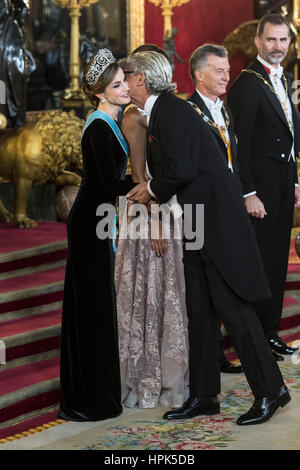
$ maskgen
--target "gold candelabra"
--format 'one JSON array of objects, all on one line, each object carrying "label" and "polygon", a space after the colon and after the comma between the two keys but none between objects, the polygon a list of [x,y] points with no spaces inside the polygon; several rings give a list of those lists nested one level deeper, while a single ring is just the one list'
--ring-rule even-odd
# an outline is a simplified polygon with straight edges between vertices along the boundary
[{"label": "gold candelabra", "polygon": [[300,0],[294,0],[293,11],[293,16],[294,22],[298,25],[296,26],[300,26]]},{"label": "gold candelabra", "polygon": [[80,42],[79,19],[81,15],[80,9],[87,7],[99,1],[100,0],[52,0],[54,3],[63,8],[68,8],[71,19],[71,29],[70,52],[70,62],[69,66],[70,76],[70,83],[69,88],[66,89],[64,95],[64,100],[85,100],[84,95],[80,88],[80,56],[79,52]]},{"label": "gold candelabra", "polygon": [[128,30],[129,34],[127,38],[127,46],[129,52],[134,50],[145,42],[145,0],[127,0],[127,22]]},{"label": "gold candelabra", "polygon": [[160,6],[162,9],[162,14],[164,18],[164,36],[171,37],[172,35],[172,24],[173,8],[177,6],[181,6],[184,4],[189,2],[191,0],[149,0],[149,2],[155,4],[153,5]]}]

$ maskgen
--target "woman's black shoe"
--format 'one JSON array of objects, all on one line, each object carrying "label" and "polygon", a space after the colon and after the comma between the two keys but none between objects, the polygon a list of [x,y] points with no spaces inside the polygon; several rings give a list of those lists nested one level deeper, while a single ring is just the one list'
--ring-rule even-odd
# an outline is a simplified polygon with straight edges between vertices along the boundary
[{"label": "woman's black shoe", "polygon": [[277,362],[284,361],[284,357],[283,356],[278,354],[274,351],[272,349],[272,354],[275,359]]},{"label": "woman's black shoe", "polygon": [[244,372],[243,371],[243,369],[241,365],[235,365],[227,360],[223,362],[220,367],[220,371],[224,373],[236,374]]}]

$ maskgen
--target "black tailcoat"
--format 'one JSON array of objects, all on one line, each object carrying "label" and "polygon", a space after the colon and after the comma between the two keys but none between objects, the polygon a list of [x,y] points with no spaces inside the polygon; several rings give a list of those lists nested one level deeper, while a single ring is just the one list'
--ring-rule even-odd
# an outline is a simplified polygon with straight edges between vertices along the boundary
[{"label": "black tailcoat", "polygon": [[[257,238],[264,264],[271,286],[273,296],[267,303],[257,304],[255,308],[257,313],[260,317],[266,333],[271,336],[279,326],[287,267],[294,201],[294,191],[295,185],[298,181],[296,164],[293,160],[289,159],[293,142],[293,138],[281,104],[276,95],[264,81],[252,73],[242,72],[231,88],[228,97],[228,104],[234,116],[235,128],[238,139],[238,155],[239,173],[245,195],[254,191],[264,204],[267,214],[264,219],[253,219]],[[288,91],[292,109],[294,132],[294,152],[297,157],[299,147],[300,127],[299,115],[292,101],[291,79],[285,74],[288,85]],[[268,73],[260,62],[256,59],[248,68],[258,73],[272,86]]]},{"label": "black tailcoat", "polygon": [[[232,164],[235,175],[238,175],[237,152],[237,145],[233,122],[233,117],[229,109],[224,105],[222,108],[222,113],[225,123],[226,121],[226,116],[223,107],[225,107],[228,116],[230,120],[228,128],[228,132],[231,146]],[[190,102],[197,106],[210,120],[214,122],[213,116],[211,115],[210,111],[196,89],[193,94],[188,98],[188,102]],[[210,128],[213,132],[217,143],[221,151],[227,165],[228,165],[228,155],[227,148],[224,142],[220,133],[216,127],[210,125]],[[227,360],[224,354],[223,344],[224,340],[221,330],[219,330],[220,350],[220,364]]]},{"label": "black tailcoat", "polygon": [[[278,390],[283,383],[279,369],[272,355],[261,326],[249,302],[266,298],[271,294],[263,267],[253,228],[245,208],[241,184],[238,178],[228,167],[224,144],[219,142],[210,127],[190,104],[169,93],[162,93],[155,103],[151,113],[147,138],[147,159],[150,171],[153,176],[150,185],[153,192],[162,203],[167,202],[174,193],[184,210],[185,224],[187,217],[186,204],[191,205],[195,210],[196,204],[204,204],[204,249],[185,250],[183,259],[186,285],[186,300],[189,323],[189,347],[190,395],[204,397],[217,395],[220,390],[218,332],[217,314],[223,322],[238,354],[251,389],[256,397],[268,396]],[[196,222],[193,216],[192,224],[195,229]]]},{"label": "black tailcoat", "polygon": [[[224,279],[239,296],[248,301],[262,300],[270,296],[269,287],[264,272],[253,229],[245,208],[240,181],[229,169],[222,153],[209,127],[200,117],[190,104],[169,93],[162,93],[157,100],[152,111],[147,134],[147,159],[150,171],[154,177],[151,183],[151,189],[162,203],[167,202],[176,193],[180,205],[190,204],[195,209],[196,204],[205,204],[204,245]],[[195,228],[195,220],[193,216],[193,228]]]}]

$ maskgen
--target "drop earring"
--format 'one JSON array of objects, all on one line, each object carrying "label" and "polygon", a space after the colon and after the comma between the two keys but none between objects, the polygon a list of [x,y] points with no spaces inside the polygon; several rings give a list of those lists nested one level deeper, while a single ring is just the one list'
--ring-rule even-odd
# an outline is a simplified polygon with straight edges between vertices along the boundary
[{"label": "drop earring", "polygon": [[102,104],[106,103],[107,100],[105,98],[101,98],[101,103],[104,103]]}]

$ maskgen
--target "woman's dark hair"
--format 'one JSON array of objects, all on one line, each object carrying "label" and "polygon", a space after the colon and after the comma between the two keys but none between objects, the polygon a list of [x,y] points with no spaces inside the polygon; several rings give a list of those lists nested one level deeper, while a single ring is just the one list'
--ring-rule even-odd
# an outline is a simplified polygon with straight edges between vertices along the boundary
[{"label": "woman's dark hair", "polygon": [[153,44],[143,44],[135,49],[131,54],[134,54],[138,52],[147,52],[152,51],[157,52],[161,54],[168,60],[170,59],[165,51],[165,50]]},{"label": "woman's dark hair", "polygon": [[90,59],[90,60],[86,66],[83,71],[83,75],[81,87],[83,91],[93,106],[98,107],[99,102],[99,98],[94,95],[98,94],[103,93],[106,88],[113,80],[121,66],[116,62],[113,63],[108,66],[93,85],[89,85],[86,79],[86,76],[93,61],[94,57]]}]

